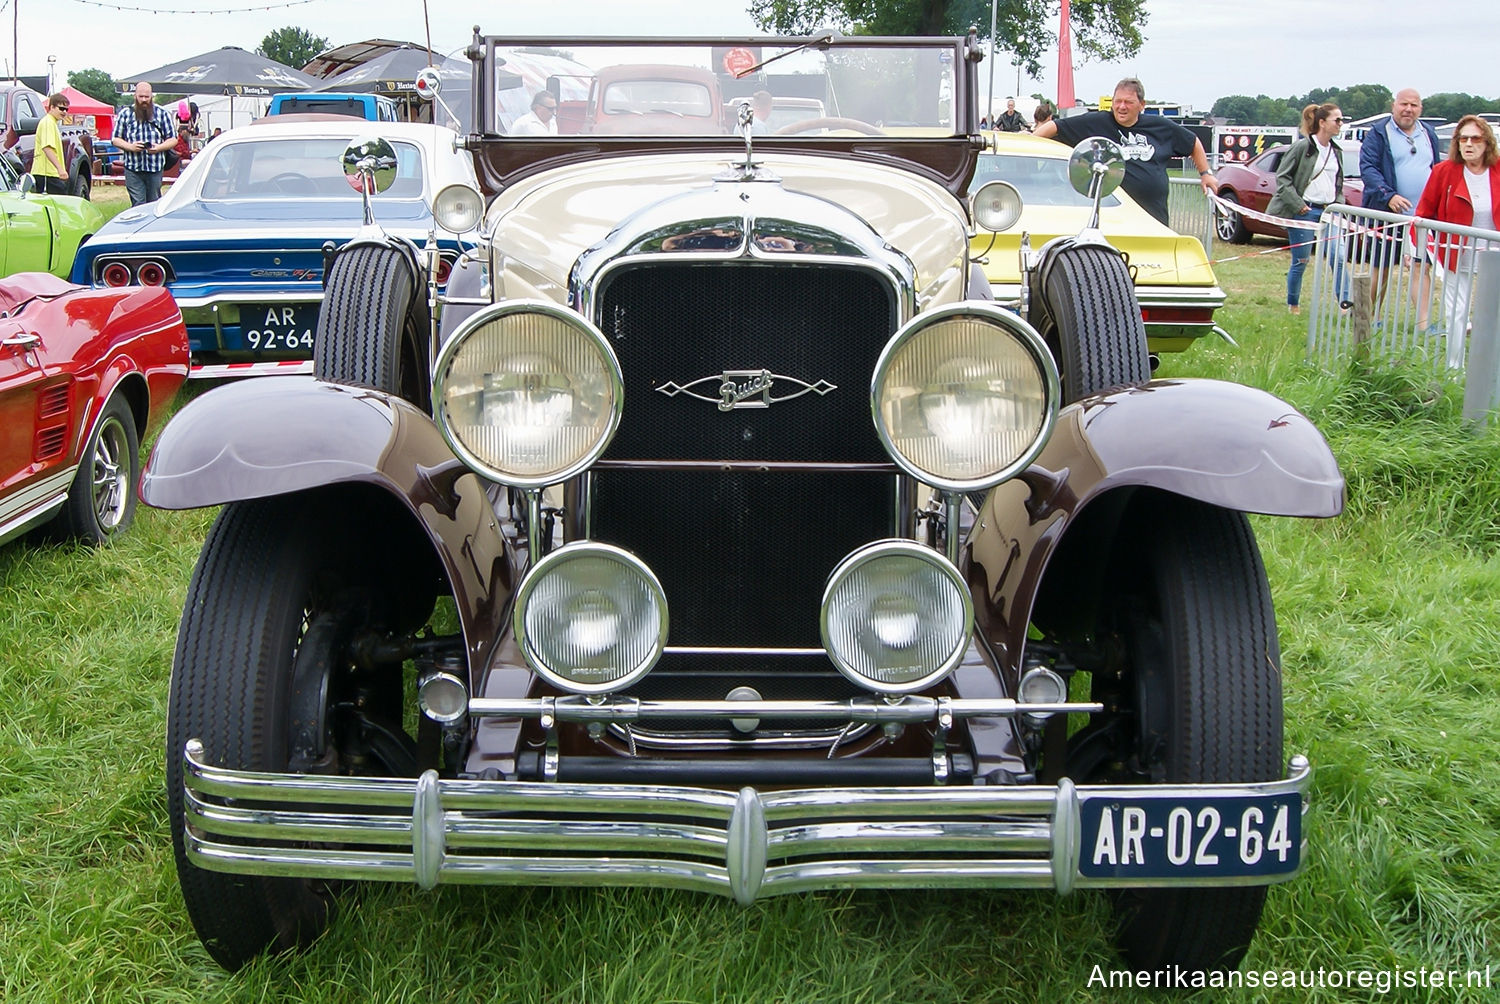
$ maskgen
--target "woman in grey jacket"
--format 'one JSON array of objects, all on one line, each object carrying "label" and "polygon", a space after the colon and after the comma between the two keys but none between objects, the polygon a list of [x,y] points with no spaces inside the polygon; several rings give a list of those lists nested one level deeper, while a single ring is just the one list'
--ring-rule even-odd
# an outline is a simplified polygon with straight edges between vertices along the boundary
[{"label": "woman in grey jacket", "polygon": [[[1303,119],[1310,125],[1309,134],[1296,141],[1282,157],[1277,172],[1277,190],[1267,209],[1270,214],[1293,220],[1317,224],[1326,206],[1343,201],[1342,150],[1333,138],[1341,130],[1344,120],[1338,105],[1326,103],[1313,108]],[[1287,276],[1287,306],[1292,314],[1300,313],[1300,292],[1306,263],[1312,252],[1312,245],[1320,229],[1288,228],[1292,257]],[[1352,306],[1349,282],[1344,263],[1341,241],[1329,240],[1326,253],[1333,263],[1334,281],[1341,307],[1345,309]]]}]

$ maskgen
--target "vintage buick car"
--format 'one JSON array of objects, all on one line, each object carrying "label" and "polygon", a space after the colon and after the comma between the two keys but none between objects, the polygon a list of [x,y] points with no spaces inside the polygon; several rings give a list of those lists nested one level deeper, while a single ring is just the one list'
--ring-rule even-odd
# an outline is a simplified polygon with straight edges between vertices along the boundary
[{"label": "vintage buick car", "polygon": [[[371,231],[334,258],[312,376],[218,387],[187,405],[160,436],[142,483],[147,503],[172,509],[222,505],[190,584],[174,659],[165,745],[171,836],[188,915],[208,951],[226,967],[310,941],[329,921],[329,880],[668,886],[754,900],[832,887],[1109,888],[1131,966],[1234,967],[1253,937],[1267,888],[1301,870],[1308,761],[1283,754],[1279,646],[1266,576],[1245,512],[1326,517],[1342,510],[1344,482],[1320,433],[1289,404],[1256,389],[1215,381],[1149,380],[1144,329],[1124,261],[1091,227],[1038,250],[1037,274],[1074,276],[1074,286],[1038,281],[1035,309],[1088,312],[1057,361],[1032,325],[994,304],[971,256],[972,214],[1003,233],[1022,209],[1014,187],[997,181],[964,199],[979,153],[976,39],[768,38],[721,62],[726,41],[506,39],[475,34],[472,154],[484,192],[442,191],[433,216],[448,232],[479,235],[438,304],[421,301],[433,255]],[[725,134],[502,136],[495,121],[495,78],[509,45],[561,49],[589,67],[661,61],[808,76],[828,112],[801,135]],[[1090,192],[1116,185],[1124,167],[1106,148],[1081,144],[1074,158]],[[344,168],[380,188],[388,155],[375,142],[350,147]]]},{"label": "vintage buick car", "polygon": [[0,229],[0,275],[37,271],[47,272],[61,278],[68,276],[80,245],[104,226],[103,215],[91,202],[72,196],[45,195],[34,190],[32,177],[19,171],[19,164],[12,155],[0,156]]},{"label": "vintage buick car", "polygon": [[[1124,191],[1118,190],[1102,201],[1099,226],[1107,240],[1127,256],[1152,352],[1186,350],[1197,338],[1215,332],[1214,313],[1226,300],[1199,239],[1173,232],[1138,206]],[[1021,267],[1018,260],[1023,237],[1036,246],[1056,236],[1077,233],[1089,216],[1089,199],[1073,189],[1068,177],[1069,147],[1025,134],[987,133],[996,146],[980,156],[973,183],[975,189],[987,181],[1001,179],[1015,186],[1026,205],[1018,224],[1005,234],[979,229],[971,244],[971,254],[981,262],[997,302],[1016,307],[1021,301]]]},{"label": "vintage buick car", "polygon": [[58,534],[100,544],[130,526],[136,503],[140,441],[161,416],[188,372],[188,345],[181,317],[169,294],[159,289],[91,290],[38,271],[0,279],[0,544],[48,522]]},{"label": "vintage buick car", "polygon": [[[453,150],[453,131],[429,125],[366,122],[344,116],[275,116],[229,132],[207,145],[160,201],[128,209],[111,220],[83,250],[72,270],[73,281],[98,287],[166,286],[178,300],[190,333],[194,378],[308,372],[323,293],[324,245],[339,245],[355,235],[362,223],[361,199],[338,166],[338,156],[351,140],[376,127],[392,143],[398,163],[396,183],[374,200],[374,217],[389,233],[423,241],[431,230],[431,202],[437,191],[451,184],[474,184],[472,159]],[[441,285],[463,245],[450,235],[439,239],[443,259],[436,279]]]}]

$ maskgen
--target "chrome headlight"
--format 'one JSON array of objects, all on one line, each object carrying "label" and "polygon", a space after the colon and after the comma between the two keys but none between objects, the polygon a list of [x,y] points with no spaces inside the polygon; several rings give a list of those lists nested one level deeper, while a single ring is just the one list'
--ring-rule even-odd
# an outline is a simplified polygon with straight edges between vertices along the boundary
[{"label": "chrome headlight", "polygon": [[622,404],[621,370],[613,351],[597,328],[571,310],[543,301],[512,301],[481,309],[459,326],[437,360],[433,396],[436,418],[447,442],[462,459],[494,480],[514,487],[533,488],[560,482],[588,468],[607,447],[618,426]]},{"label": "chrome headlight", "polygon": [[832,573],[824,594],[821,616],[821,634],[827,652],[839,671],[856,684],[883,693],[905,693],[924,689],[946,676],[962,660],[973,625],[973,602],[959,572],[941,553],[908,540],[892,539],[872,543],[846,557]]},{"label": "chrome headlight", "polygon": [[480,193],[465,184],[453,184],[445,187],[437,193],[433,205],[434,218],[438,225],[455,234],[463,234],[477,227],[483,214],[484,204]]},{"label": "chrome headlight", "polygon": [[898,331],[881,354],[872,385],[872,407],[878,435],[898,466],[927,485],[951,491],[979,490],[994,486],[1024,469],[1045,445],[1055,420],[1060,389],[1056,367],[1039,334],[1017,316],[987,303],[968,302],[921,314]]},{"label": "chrome headlight", "polygon": [[661,655],[667,635],[668,617],[664,593],[656,577],[637,557],[619,548],[589,540],[559,547],[536,564],[521,584],[514,613],[514,631],[525,660],[538,674],[561,689],[582,695],[622,690],[649,672]]},{"label": "chrome headlight", "polygon": [[982,185],[971,198],[971,207],[974,220],[985,229],[999,233],[1008,230],[1019,220],[1023,207],[1022,198],[1014,186],[1002,180],[993,180]]}]

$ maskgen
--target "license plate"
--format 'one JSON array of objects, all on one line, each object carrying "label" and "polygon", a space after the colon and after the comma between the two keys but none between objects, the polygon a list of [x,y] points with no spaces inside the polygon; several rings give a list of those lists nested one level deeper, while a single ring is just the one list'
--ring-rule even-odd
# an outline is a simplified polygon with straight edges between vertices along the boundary
[{"label": "license plate", "polygon": [[1294,793],[1224,797],[1175,796],[1168,798],[1098,796],[1084,799],[1080,805],[1082,834],[1078,872],[1087,878],[1155,878],[1271,876],[1296,872],[1301,855],[1301,795]]},{"label": "license plate", "polygon": [[312,352],[319,307],[315,302],[294,304],[246,304],[239,308],[241,342],[243,349],[259,352],[296,352],[308,354]]}]

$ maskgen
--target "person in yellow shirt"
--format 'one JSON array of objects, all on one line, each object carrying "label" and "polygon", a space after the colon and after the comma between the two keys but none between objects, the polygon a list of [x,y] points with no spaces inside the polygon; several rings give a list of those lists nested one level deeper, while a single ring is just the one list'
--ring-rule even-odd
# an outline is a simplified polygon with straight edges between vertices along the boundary
[{"label": "person in yellow shirt", "polygon": [[69,108],[69,99],[61,93],[54,93],[47,100],[47,114],[42,117],[36,129],[34,154],[31,172],[36,181],[38,190],[45,194],[68,195],[69,185],[68,171],[64,163],[63,145],[59,125]]}]

